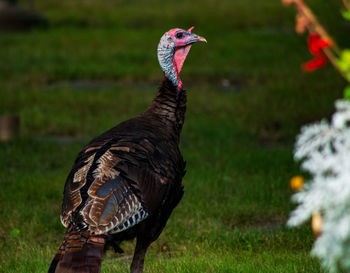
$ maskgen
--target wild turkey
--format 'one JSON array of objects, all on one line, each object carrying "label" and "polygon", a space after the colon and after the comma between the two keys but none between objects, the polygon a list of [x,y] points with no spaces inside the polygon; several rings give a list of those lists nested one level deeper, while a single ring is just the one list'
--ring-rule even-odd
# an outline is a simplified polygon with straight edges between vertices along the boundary
[{"label": "wild turkey", "polygon": [[165,76],[158,93],[146,111],[136,117],[123,122],[93,140],[81,150],[66,181],[61,214],[61,221],[67,230],[63,241],[49,268],[49,273],[95,273],[100,272],[102,257],[106,245],[111,244],[117,252],[121,241],[136,238],[136,246],[131,266],[131,273],[143,272],[144,259],[148,246],[159,237],[171,213],[183,196],[182,178],[185,173],[185,163],[178,147],[180,134],[184,121],[186,106],[186,91],[183,89],[179,74],[192,44],[198,42],[207,42],[204,38],[192,33],[193,26],[188,31],[176,28],[164,33],[158,46],[158,59]]}]

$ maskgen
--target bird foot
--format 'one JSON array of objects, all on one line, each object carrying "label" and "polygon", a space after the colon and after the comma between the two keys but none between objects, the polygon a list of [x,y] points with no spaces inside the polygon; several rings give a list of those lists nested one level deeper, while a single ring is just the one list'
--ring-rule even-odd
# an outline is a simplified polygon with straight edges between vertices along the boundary
[{"label": "bird foot", "polygon": [[120,246],[114,242],[111,243],[111,244],[115,252],[116,253],[118,253],[121,254],[125,252],[120,248]]}]

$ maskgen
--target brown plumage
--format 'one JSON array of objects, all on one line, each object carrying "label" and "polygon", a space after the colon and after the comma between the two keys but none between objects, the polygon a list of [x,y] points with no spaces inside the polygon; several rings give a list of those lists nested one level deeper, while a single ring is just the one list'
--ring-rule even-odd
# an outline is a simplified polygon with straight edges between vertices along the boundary
[{"label": "brown plumage", "polygon": [[61,213],[61,220],[67,231],[63,241],[49,269],[49,273],[100,273],[103,252],[106,245],[110,244],[120,253],[119,242],[136,238],[137,242],[131,267],[131,272],[138,273],[143,271],[144,257],[148,247],[161,233],[172,211],[182,198],[183,193],[182,178],[185,173],[185,163],[178,147],[181,131],[184,121],[186,106],[186,90],[177,87],[174,82],[165,77],[157,95],[147,110],[136,117],[121,123],[93,140],[79,153],[65,184],[63,201]]},{"label": "brown plumage", "polygon": [[71,227],[67,231],[61,246],[56,255],[48,272],[83,273],[91,273],[100,272],[100,268],[102,260],[102,256],[106,242],[106,235],[92,235],[89,231],[83,232],[76,231]]}]

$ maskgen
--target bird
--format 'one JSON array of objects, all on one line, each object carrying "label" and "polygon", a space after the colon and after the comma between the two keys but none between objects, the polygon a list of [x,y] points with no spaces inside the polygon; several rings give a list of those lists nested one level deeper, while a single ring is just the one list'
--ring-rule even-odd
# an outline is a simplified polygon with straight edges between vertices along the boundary
[{"label": "bird", "polygon": [[116,252],[122,252],[120,245],[121,241],[136,239],[136,244],[130,268],[130,273],[142,273],[147,249],[159,236],[164,228],[174,208],[178,205],[184,194],[182,179],[185,174],[185,163],[179,148],[180,134],[184,123],[186,108],[186,93],[179,75],[192,44],[199,42],[206,42],[205,38],[193,33],[193,26],[187,30],[176,28],[170,29],[161,37],[157,50],[159,64],[164,73],[164,78],[155,97],[144,112],[117,125],[89,142],[79,153],[67,178],[64,188],[60,220],[66,228],[64,239],[50,265],[48,273],[100,273],[104,250],[111,245]]}]

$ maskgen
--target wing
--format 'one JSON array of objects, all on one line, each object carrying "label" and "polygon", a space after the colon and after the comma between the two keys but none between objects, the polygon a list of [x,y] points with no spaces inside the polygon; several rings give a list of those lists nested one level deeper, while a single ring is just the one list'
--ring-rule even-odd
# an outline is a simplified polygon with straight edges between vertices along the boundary
[{"label": "wing", "polygon": [[181,155],[177,147],[166,141],[139,137],[131,142],[114,139],[90,144],[81,151],[69,175],[65,186],[63,203],[61,215],[61,221],[66,227],[71,223],[81,229],[87,228],[96,234],[120,232],[135,225],[156,211],[166,199],[173,180],[181,182],[184,167]]}]

